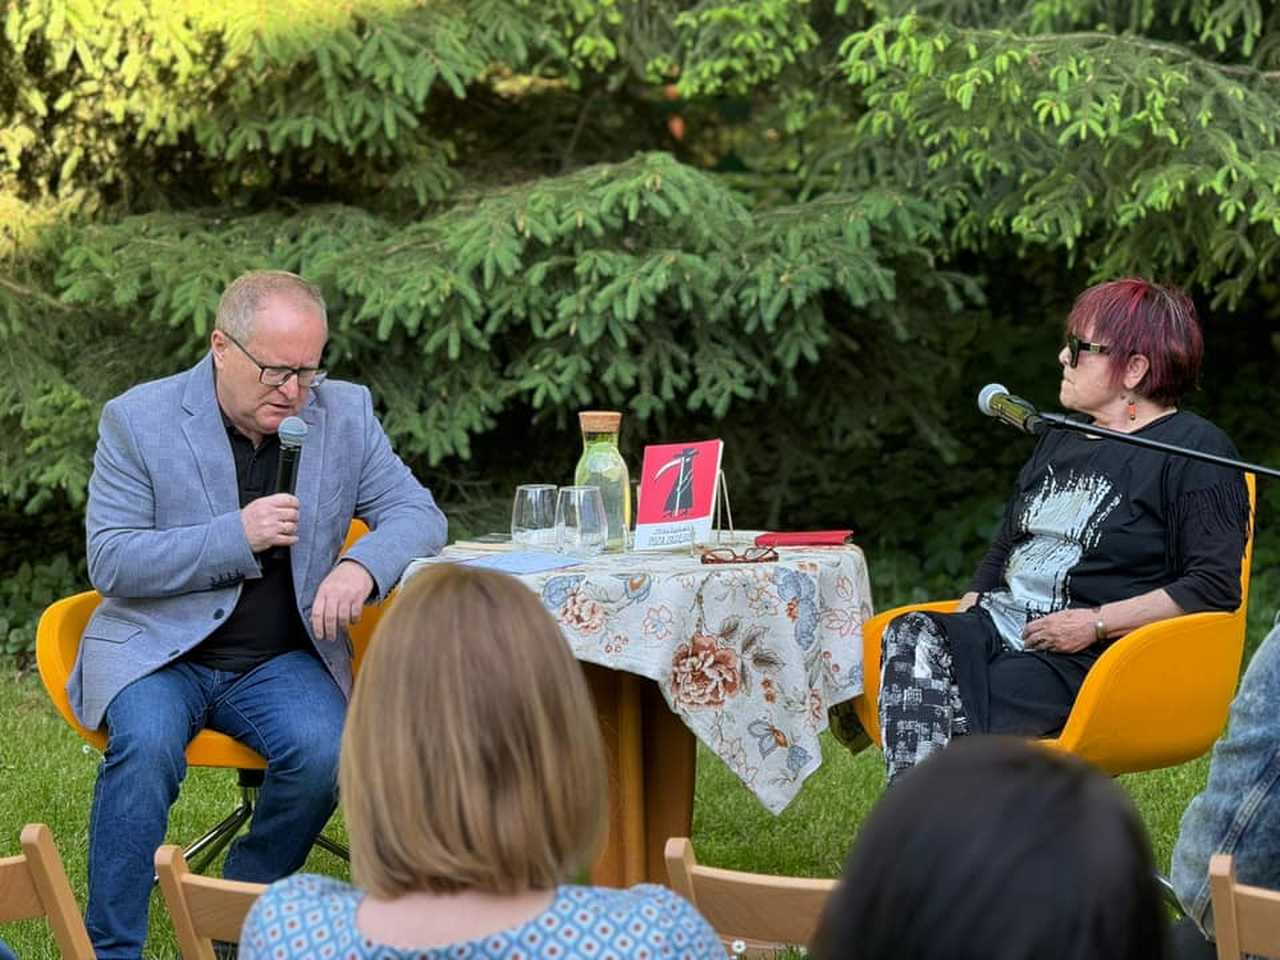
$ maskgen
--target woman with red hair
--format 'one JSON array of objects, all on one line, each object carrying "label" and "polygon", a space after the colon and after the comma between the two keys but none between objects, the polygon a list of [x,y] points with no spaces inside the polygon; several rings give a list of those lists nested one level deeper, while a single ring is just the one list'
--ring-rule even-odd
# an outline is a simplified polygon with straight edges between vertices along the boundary
[{"label": "woman with red hair", "polygon": [[[1061,729],[1088,670],[1110,642],[1146,623],[1190,612],[1235,609],[1240,603],[1240,567],[1250,518],[1246,487],[1240,474],[1229,469],[1108,439],[1060,430],[1045,433],[1021,471],[999,532],[955,614],[909,613],[892,621],[883,636],[879,714],[889,781],[960,734],[985,732],[1046,736]],[[1204,348],[1193,302],[1183,292],[1135,277],[1092,286],[1079,297],[1066,321],[1066,341],[1057,358],[1061,368],[1060,403],[1097,426],[1236,458],[1235,446],[1219,428],[1178,405],[1196,385]]]}]

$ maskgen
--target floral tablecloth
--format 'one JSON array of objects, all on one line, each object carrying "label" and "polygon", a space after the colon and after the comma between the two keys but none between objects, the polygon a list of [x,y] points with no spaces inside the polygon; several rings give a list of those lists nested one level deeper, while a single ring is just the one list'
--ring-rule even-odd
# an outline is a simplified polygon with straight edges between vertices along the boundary
[{"label": "floral tablecloth", "polygon": [[[873,614],[865,556],[857,546],[781,548],[779,562],[756,564],[703,564],[688,554],[632,553],[602,556],[572,567],[520,577],[554,614],[578,659],[656,680],[673,712],[737,774],[771,812],[780,813],[796,795],[804,781],[821,763],[818,734],[827,727],[827,708],[862,692],[861,623]],[[414,561],[406,570],[402,583],[429,563],[465,559],[478,554],[450,546],[440,557]]]}]

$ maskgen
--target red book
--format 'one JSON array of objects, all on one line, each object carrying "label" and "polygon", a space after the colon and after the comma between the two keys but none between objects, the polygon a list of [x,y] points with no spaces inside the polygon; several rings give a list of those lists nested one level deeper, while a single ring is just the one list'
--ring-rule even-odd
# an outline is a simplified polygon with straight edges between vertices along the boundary
[{"label": "red book", "polygon": [[851,542],[854,532],[851,528],[841,530],[778,532],[769,532],[758,535],[755,540],[756,546],[794,546],[839,545]]},{"label": "red book", "polygon": [[723,443],[717,439],[697,442],[650,445],[645,447],[640,482],[635,539],[635,550],[672,548],[709,540],[719,488],[720,467]]}]

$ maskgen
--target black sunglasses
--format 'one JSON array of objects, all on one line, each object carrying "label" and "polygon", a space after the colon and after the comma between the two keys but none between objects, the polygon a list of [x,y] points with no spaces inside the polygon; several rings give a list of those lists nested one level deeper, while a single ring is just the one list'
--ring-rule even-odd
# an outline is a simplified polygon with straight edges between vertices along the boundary
[{"label": "black sunglasses", "polygon": [[1068,333],[1066,337],[1066,344],[1069,354],[1069,364],[1072,369],[1078,366],[1079,355],[1082,350],[1088,352],[1106,355],[1109,351],[1109,346],[1087,341],[1081,339],[1073,333]]}]

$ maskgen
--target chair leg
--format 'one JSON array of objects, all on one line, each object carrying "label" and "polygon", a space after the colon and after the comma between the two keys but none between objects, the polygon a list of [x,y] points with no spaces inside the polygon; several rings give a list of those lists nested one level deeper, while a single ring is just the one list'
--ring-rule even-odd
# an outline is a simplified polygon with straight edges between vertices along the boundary
[{"label": "chair leg", "polygon": [[193,872],[203,872],[231,841],[239,831],[241,827],[251,819],[256,804],[258,788],[241,785],[241,802],[226,818],[188,846],[184,853],[191,863]]},{"label": "chair leg", "polygon": [[323,835],[319,835],[315,841],[315,845],[320,847],[348,862],[350,861],[350,857],[349,850],[346,846]]},{"label": "chair leg", "polygon": [[1175,919],[1182,918],[1185,914],[1180,901],[1169,878],[1157,871],[1155,876],[1165,904],[1169,908]]},{"label": "chair leg", "polygon": [[[243,826],[252,818],[265,774],[263,770],[250,770],[240,769],[239,773],[240,803],[227,817],[189,845],[184,851],[184,856],[190,864],[191,872],[202,873],[234,838]],[[321,835],[315,839],[315,844],[347,862],[350,858],[349,850],[345,845]],[[153,874],[153,885],[158,883],[158,876]]]},{"label": "chair leg", "polygon": [[[184,857],[189,861],[192,872],[202,872],[234,838],[241,828],[252,817],[263,780],[263,770],[239,770],[240,803],[229,815],[185,848]],[[153,885],[158,882],[158,876],[153,874]]]}]

